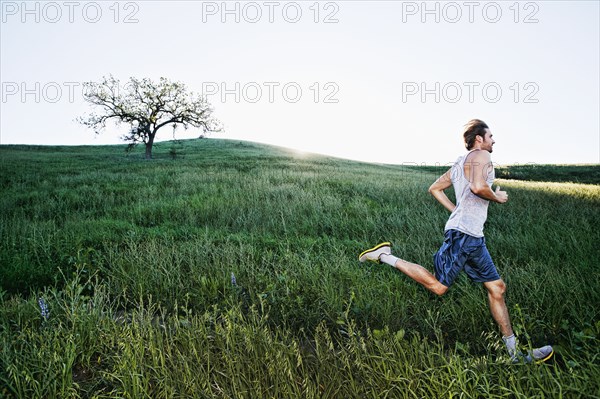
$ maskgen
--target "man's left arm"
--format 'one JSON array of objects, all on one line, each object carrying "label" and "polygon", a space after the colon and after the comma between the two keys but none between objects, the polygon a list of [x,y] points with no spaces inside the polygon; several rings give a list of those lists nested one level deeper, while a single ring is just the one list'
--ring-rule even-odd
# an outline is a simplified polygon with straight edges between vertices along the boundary
[{"label": "man's left arm", "polygon": [[501,191],[498,186],[494,192],[487,183],[487,178],[493,167],[490,154],[486,151],[477,151],[472,160],[473,175],[473,179],[471,183],[471,191],[476,195],[481,198],[498,203],[504,203],[508,201],[508,195],[505,191]]}]

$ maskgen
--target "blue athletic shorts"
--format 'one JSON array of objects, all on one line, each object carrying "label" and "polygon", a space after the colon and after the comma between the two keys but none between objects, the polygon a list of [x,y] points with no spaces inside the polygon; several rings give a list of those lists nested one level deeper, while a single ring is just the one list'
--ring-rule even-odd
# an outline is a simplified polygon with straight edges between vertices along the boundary
[{"label": "blue athletic shorts", "polygon": [[485,244],[485,238],[474,237],[459,231],[451,229],[445,232],[445,238],[444,242],[438,251],[434,256],[435,275],[439,282],[447,287],[451,286],[458,275],[460,271],[464,269],[468,276],[475,282],[488,282],[500,279],[499,275],[489,253]]}]

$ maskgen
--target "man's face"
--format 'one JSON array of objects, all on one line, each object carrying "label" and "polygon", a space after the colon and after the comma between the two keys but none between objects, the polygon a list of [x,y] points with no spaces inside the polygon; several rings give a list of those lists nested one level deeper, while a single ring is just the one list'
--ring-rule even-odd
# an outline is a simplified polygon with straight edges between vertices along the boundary
[{"label": "man's face", "polygon": [[494,137],[489,129],[486,129],[486,132],[482,141],[482,144],[481,149],[486,150],[491,153],[492,153],[495,142],[492,137]]}]

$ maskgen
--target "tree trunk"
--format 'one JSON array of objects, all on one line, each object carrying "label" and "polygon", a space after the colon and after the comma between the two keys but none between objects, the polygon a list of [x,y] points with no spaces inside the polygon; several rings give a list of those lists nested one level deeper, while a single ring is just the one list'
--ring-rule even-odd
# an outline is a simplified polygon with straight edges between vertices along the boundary
[{"label": "tree trunk", "polygon": [[149,139],[147,143],[146,144],[145,159],[148,160],[152,159],[152,148],[155,135],[156,134],[151,134],[150,136],[149,134]]}]

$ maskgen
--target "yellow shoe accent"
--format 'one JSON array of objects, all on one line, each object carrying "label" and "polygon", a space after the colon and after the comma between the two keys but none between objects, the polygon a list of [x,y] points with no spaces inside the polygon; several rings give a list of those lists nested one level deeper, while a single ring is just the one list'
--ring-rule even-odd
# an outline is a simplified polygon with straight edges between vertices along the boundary
[{"label": "yellow shoe accent", "polygon": [[364,262],[364,260],[368,260],[376,263],[380,263],[379,259],[370,259],[366,258],[361,260],[361,258],[371,252],[377,251],[378,250],[383,247],[390,246],[391,246],[391,242],[384,242],[379,244],[374,247],[364,251],[358,256],[358,258],[360,262]]},{"label": "yellow shoe accent", "polygon": [[543,363],[550,359],[554,354],[554,349],[552,349],[552,350],[545,358],[536,360],[536,362],[534,363],[538,364]]}]

